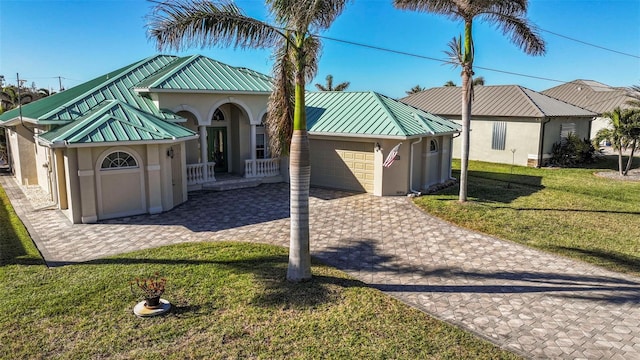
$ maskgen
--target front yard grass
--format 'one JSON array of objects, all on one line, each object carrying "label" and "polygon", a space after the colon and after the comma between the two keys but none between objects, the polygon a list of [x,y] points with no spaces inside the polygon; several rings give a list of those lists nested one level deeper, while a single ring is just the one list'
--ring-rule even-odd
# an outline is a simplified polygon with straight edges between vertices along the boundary
[{"label": "front yard grass", "polygon": [[[433,194],[417,198],[415,203],[429,213],[458,225],[543,250],[582,260],[616,271],[640,275],[640,181],[623,181],[595,176],[594,172],[616,170],[616,157],[606,157],[589,168],[570,169],[532,168],[471,161],[469,168],[468,202],[464,204],[457,203],[459,187],[452,187]],[[459,162],[454,162],[454,176],[459,177]],[[635,161],[634,168],[640,166],[639,158]]]},{"label": "front yard grass", "polygon": [[[48,269],[0,188],[3,209],[0,213],[0,336],[0,359],[190,359],[233,359],[237,358],[272,359],[378,358],[409,359],[514,359],[518,357],[470,334],[431,317],[353,279],[335,269],[314,262],[312,281],[293,285],[286,281],[287,248],[241,243],[192,243],[141,251],[90,262]],[[171,312],[162,317],[142,319],[133,315],[132,308],[140,300],[130,293],[129,281],[137,277],[148,277],[156,272],[169,279],[164,297],[174,305]]]}]

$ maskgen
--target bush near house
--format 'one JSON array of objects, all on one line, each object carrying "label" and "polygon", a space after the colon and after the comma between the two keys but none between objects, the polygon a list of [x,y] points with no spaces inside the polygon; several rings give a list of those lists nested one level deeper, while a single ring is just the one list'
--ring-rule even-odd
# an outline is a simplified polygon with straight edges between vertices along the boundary
[{"label": "bush near house", "polygon": [[594,162],[597,152],[591,141],[587,139],[581,139],[571,132],[567,138],[557,143],[553,144],[552,149],[552,156],[550,160],[550,166],[569,167],[574,167],[592,163]]}]

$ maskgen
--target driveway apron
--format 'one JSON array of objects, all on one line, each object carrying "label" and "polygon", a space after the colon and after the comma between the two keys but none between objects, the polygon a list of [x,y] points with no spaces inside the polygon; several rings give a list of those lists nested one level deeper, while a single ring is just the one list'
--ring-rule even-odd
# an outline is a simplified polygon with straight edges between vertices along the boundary
[{"label": "driveway apron", "polygon": [[[396,298],[427,313],[477,334],[500,346],[531,359],[640,359],[640,278],[612,272],[580,262],[549,254],[458,227],[424,213],[405,197],[380,197],[321,189],[312,189],[310,203],[312,252],[313,256]],[[59,209],[35,209],[11,176],[0,176],[0,182],[49,265],[70,264],[141,249],[185,242],[206,241],[246,241],[288,246],[289,236],[288,184],[265,184],[256,188],[223,192],[195,192],[189,194],[189,201],[166,213],[102,221],[97,224],[71,224]]]}]

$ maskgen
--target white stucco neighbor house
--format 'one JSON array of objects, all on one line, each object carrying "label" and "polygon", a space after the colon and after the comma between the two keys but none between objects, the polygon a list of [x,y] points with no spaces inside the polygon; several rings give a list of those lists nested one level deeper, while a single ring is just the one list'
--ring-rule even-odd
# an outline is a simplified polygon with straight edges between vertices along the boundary
[{"label": "white stucco neighbor house", "polygon": [[[519,85],[500,85],[496,86],[474,86],[474,99],[472,105],[469,158],[473,160],[528,166],[543,166],[551,155],[553,144],[559,142],[570,133],[584,139],[589,139],[591,122],[597,114],[591,111],[550,97]],[[461,87],[441,87],[430,89],[405,97],[401,101],[434,114],[450,119],[458,123],[461,123]],[[461,154],[460,137],[453,144],[453,157],[460,158]]]},{"label": "white stucco neighbor house", "polygon": [[[270,77],[249,69],[234,67],[200,55],[184,57],[157,55],[136,62],[77,86],[0,115],[0,124],[6,131],[12,173],[21,184],[41,186],[72,223],[91,223],[111,218],[168,211],[203,189],[222,190],[235,186],[288,181],[288,159],[270,158],[264,123],[272,84]],[[350,101],[341,101],[343,95],[308,93],[309,125],[312,150],[312,185],[370,192],[376,195],[402,194],[450,179],[451,137],[458,132],[456,124],[375,93],[353,94]],[[406,141],[392,167],[383,169],[383,157],[400,141]],[[331,121],[340,126],[330,128]],[[354,108],[357,98],[361,107]]]}]

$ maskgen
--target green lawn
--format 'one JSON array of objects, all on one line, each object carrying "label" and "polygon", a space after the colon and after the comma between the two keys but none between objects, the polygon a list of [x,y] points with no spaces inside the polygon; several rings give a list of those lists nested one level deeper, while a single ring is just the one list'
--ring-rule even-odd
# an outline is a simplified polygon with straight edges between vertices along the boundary
[{"label": "green lawn", "polygon": [[[184,244],[137,252],[82,264],[49,269],[44,266],[38,253],[7,201],[4,192],[0,187],[1,210],[0,301],[0,359],[90,359],[107,358],[182,359],[193,358],[216,359],[245,358],[268,359],[382,358],[405,359],[513,359],[518,357],[457,328],[437,320],[347,276],[342,272],[314,262],[312,281],[293,285],[284,279],[287,260],[287,249],[264,245],[232,243],[208,243]],[[164,317],[138,319],[131,311],[139,299],[130,293],[129,281],[136,277],[149,276],[157,271],[169,280],[164,297],[173,303],[174,309]]]},{"label": "green lawn", "polygon": [[[431,214],[462,226],[536,248],[593,263],[617,271],[640,275],[640,182],[623,181],[594,176],[595,172],[616,170],[616,157],[607,157],[588,168],[572,169],[531,168],[470,161],[468,194],[470,202],[463,204],[457,203],[459,187],[452,187],[437,193],[417,198],[416,204]],[[455,162],[454,176],[459,177],[459,162]],[[640,158],[635,161],[634,168],[640,167]]]}]

